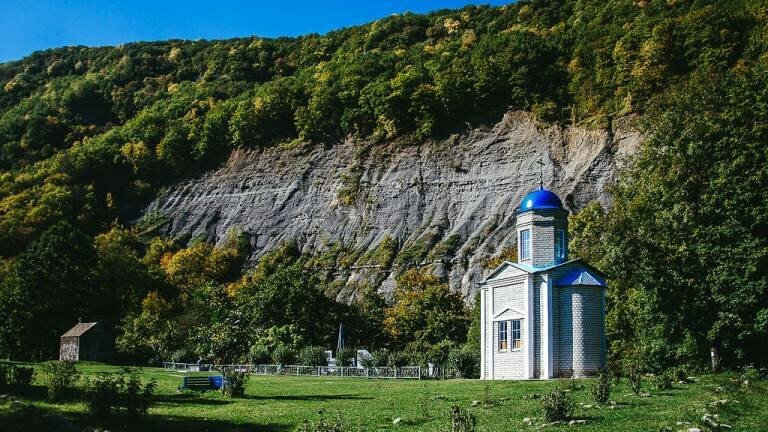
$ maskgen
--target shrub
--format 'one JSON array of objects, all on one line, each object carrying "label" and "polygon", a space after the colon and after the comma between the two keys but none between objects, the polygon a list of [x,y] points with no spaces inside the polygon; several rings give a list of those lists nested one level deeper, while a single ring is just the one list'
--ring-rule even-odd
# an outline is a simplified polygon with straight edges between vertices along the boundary
[{"label": "shrub", "polygon": [[0,388],[2,388],[10,385],[21,386],[27,386],[31,384],[35,375],[35,371],[33,367],[21,366],[8,363],[0,362]]},{"label": "shrub", "polygon": [[85,394],[85,402],[89,413],[94,419],[105,421],[117,416],[121,416],[129,420],[135,420],[146,415],[153,402],[153,395],[157,385],[153,379],[143,386],[138,374],[129,371],[116,374],[99,374],[96,378],[89,380]]},{"label": "shrub", "polygon": [[655,389],[660,390],[667,390],[672,388],[672,384],[673,378],[671,371],[663,371],[653,377],[653,385]]},{"label": "shrub", "polygon": [[682,382],[684,383],[688,381],[688,375],[684,367],[680,366],[680,367],[671,368],[670,373],[672,377],[675,382]]},{"label": "shrub", "polygon": [[479,353],[463,348],[454,348],[449,352],[448,359],[448,366],[456,370],[460,378],[479,378],[479,368],[480,364]]},{"label": "shrub", "polygon": [[350,366],[356,357],[356,349],[349,347],[345,347],[337,352],[335,362],[336,366]]},{"label": "shrub", "polygon": [[318,346],[308,346],[303,348],[299,354],[298,361],[300,365],[309,366],[328,366],[328,361],[324,347]]},{"label": "shrub", "polygon": [[476,429],[476,419],[469,411],[458,406],[452,406],[450,410],[451,420],[451,432],[474,432]]},{"label": "shrub", "polygon": [[344,432],[348,430],[343,424],[339,416],[332,420],[326,418],[325,414],[325,410],[321,408],[319,411],[319,418],[317,421],[313,422],[306,420],[294,430],[297,432]]},{"label": "shrub", "polygon": [[48,399],[54,401],[61,400],[71,392],[80,376],[75,366],[74,362],[67,361],[48,362],[43,368],[47,389]]},{"label": "shrub", "polygon": [[639,367],[635,363],[628,368],[627,374],[626,372],[629,383],[631,389],[635,395],[640,395],[642,388],[642,373]]},{"label": "shrub", "polygon": [[567,389],[568,391],[575,392],[583,389],[584,385],[577,380],[572,373],[569,378],[561,378],[559,381],[559,386],[564,389]]},{"label": "shrub", "polygon": [[399,367],[406,366],[408,362],[407,356],[403,353],[399,351],[390,352],[387,361],[387,365],[390,367]]},{"label": "shrub", "polygon": [[441,361],[439,349],[434,345],[423,342],[410,342],[403,348],[402,353],[405,357],[408,365],[419,365],[426,367],[428,363],[443,365],[446,363]]},{"label": "shrub", "polygon": [[632,373],[628,375],[628,379],[630,387],[634,394],[639,396],[642,391],[642,374],[636,373]]},{"label": "shrub", "polygon": [[742,382],[753,383],[759,382],[759,381],[763,380],[763,376],[760,370],[752,365],[747,365],[743,370],[740,378]]},{"label": "shrub", "polygon": [[385,348],[374,351],[372,354],[372,366],[377,367],[384,367],[388,365],[390,352],[388,349]]},{"label": "shrub", "polygon": [[28,367],[15,365],[10,369],[12,370],[11,377],[11,384],[16,385],[22,386],[26,386],[31,385],[34,379],[35,375],[35,371],[33,367]]},{"label": "shrub", "polygon": [[248,360],[253,364],[265,364],[271,362],[272,360],[270,353],[268,348],[262,345],[253,345],[249,350],[248,356]]},{"label": "shrub", "polygon": [[437,343],[431,344],[409,344],[409,347],[413,346],[415,349],[422,345],[423,355],[412,355],[413,360],[422,360],[411,362],[415,365],[423,365],[425,366],[430,363],[444,367],[448,365],[450,352],[454,349],[458,348],[455,342],[446,339]]},{"label": "shrub", "polygon": [[611,373],[606,369],[601,369],[598,373],[591,389],[591,393],[592,397],[595,402],[604,404],[609,400],[611,391]]},{"label": "shrub", "polygon": [[285,345],[279,345],[273,350],[272,354],[272,358],[273,362],[280,365],[284,365],[289,364],[293,362],[295,357],[293,350],[289,347]]},{"label": "shrub", "polygon": [[224,383],[222,387],[222,393],[230,397],[242,397],[244,396],[247,383],[249,376],[247,372],[239,371],[234,369],[229,371],[223,371]]},{"label": "shrub", "polygon": [[121,377],[107,374],[100,374],[95,378],[88,381],[87,388],[85,394],[85,401],[89,414],[94,418],[100,420],[105,420],[115,415],[118,408]]},{"label": "shrub", "polygon": [[489,407],[493,406],[493,402],[494,402],[491,392],[490,384],[486,381],[483,385],[483,393],[481,398],[483,407]]},{"label": "shrub", "polygon": [[544,418],[549,422],[564,421],[571,417],[574,409],[574,404],[568,392],[560,388],[556,388],[543,396],[541,400],[541,405],[543,410]]},{"label": "shrub", "polygon": [[138,374],[131,373],[125,383],[125,390],[123,394],[122,403],[127,417],[133,418],[145,416],[153,402],[153,395],[157,387],[157,382],[153,379],[142,387]]},{"label": "shrub", "polygon": [[13,365],[8,363],[4,363],[0,362],[0,388],[6,387],[10,383],[12,379],[12,375]]},{"label": "shrub", "polygon": [[375,367],[376,365],[376,361],[373,356],[374,355],[371,355],[367,356],[362,356],[360,360],[360,366],[367,368]]}]

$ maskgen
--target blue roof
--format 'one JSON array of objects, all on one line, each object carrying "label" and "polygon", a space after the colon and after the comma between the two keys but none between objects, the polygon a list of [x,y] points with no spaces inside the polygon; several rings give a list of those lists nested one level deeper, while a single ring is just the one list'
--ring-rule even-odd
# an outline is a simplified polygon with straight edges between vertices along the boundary
[{"label": "blue roof", "polygon": [[555,285],[579,285],[598,286],[605,287],[606,285],[605,281],[601,277],[585,268],[581,267],[577,267],[559,279],[555,281]]},{"label": "blue roof", "polygon": [[562,203],[559,197],[553,192],[543,188],[531,192],[523,198],[517,212],[521,212],[538,209],[563,209]]},{"label": "blue roof", "polygon": [[560,263],[555,263],[542,267],[534,267],[524,264],[505,261],[494,270],[479,283],[484,286],[490,279],[492,279],[506,267],[511,266],[530,274],[541,273],[547,273],[557,268],[568,266],[574,266],[574,268],[554,282],[555,285],[586,285],[606,287],[605,276],[598,270],[592,267],[578,258]]}]

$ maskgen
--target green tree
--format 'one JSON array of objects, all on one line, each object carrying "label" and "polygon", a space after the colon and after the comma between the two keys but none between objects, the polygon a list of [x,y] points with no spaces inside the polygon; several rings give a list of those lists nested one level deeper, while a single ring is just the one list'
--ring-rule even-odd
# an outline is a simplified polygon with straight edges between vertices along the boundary
[{"label": "green tree", "polygon": [[[681,363],[696,367],[707,366],[711,348],[720,356],[722,364],[733,367],[747,362],[768,363],[767,339],[768,295],[768,223],[764,210],[768,205],[765,142],[768,130],[753,121],[766,116],[768,104],[764,92],[755,91],[768,83],[768,70],[761,64],[748,73],[734,72],[706,74],[660,101],[648,118],[651,132],[635,163],[624,172],[614,194],[614,205],[610,212],[603,214],[596,208],[589,209],[585,217],[577,218],[575,226],[583,230],[573,238],[578,253],[591,257],[610,274],[609,304],[616,307],[609,315],[609,333],[613,344],[642,346],[645,366],[655,370]],[[584,240],[593,235],[601,242]]]},{"label": "green tree", "polygon": [[246,312],[252,329],[269,328],[274,326],[295,325],[299,336],[311,343],[318,343],[330,340],[335,333],[337,322],[337,307],[334,301],[325,296],[321,282],[302,267],[299,263],[276,268],[275,272],[255,283],[249,283],[237,290],[239,308]]},{"label": "green tree", "polygon": [[95,289],[94,278],[95,254],[90,239],[76,228],[63,221],[50,227],[15,260],[12,270],[4,278],[0,287],[0,314],[2,322],[0,339],[3,353],[12,358],[41,360],[53,357],[58,351],[59,336],[81,319],[88,321],[97,321],[109,312],[97,308],[104,303],[104,294]]},{"label": "green tree", "polygon": [[387,309],[384,327],[395,344],[402,346],[410,342],[432,345],[447,340],[461,343],[466,340],[469,318],[461,294],[450,291],[448,285],[432,274],[418,269],[411,269],[400,275],[397,279],[394,305]]}]

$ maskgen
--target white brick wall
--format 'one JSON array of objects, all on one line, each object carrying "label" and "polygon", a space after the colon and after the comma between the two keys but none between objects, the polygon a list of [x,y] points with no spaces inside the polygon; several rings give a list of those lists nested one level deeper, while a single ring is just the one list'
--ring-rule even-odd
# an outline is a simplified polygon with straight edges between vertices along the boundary
[{"label": "white brick wall", "polygon": [[[518,379],[523,377],[523,353],[519,350],[504,352],[498,352],[498,325],[492,321],[494,316],[508,308],[511,308],[522,313],[524,309],[524,283],[528,273],[513,267],[502,272],[484,288],[484,300],[481,304],[481,312],[484,322],[484,332],[482,340],[487,342],[483,348],[483,378],[488,379]],[[522,319],[520,331],[524,334],[526,324]],[[511,324],[509,330],[511,336]],[[526,341],[523,341],[525,347]]]},{"label": "white brick wall", "polygon": [[[525,341],[523,341],[524,345],[523,349],[502,351],[498,351],[498,322],[493,322],[493,344],[494,368],[494,379],[519,379],[524,378],[523,362],[523,358],[525,346]],[[521,334],[525,333],[526,320],[521,320]],[[510,337],[511,335],[511,325],[508,326]]]},{"label": "white brick wall", "polygon": [[[528,377],[525,367],[529,350],[533,350],[531,360],[533,376],[537,378],[546,377],[543,340],[546,335],[543,321],[543,312],[550,281],[555,281],[582,264],[574,263],[559,267],[551,271],[537,273],[530,278],[531,287],[531,313],[520,323],[524,346],[522,350],[498,352],[498,325],[492,321],[495,315],[510,307],[525,315],[527,299],[526,285],[530,274],[513,266],[507,266],[484,286],[481,310],[483,321],[483,378],[488,379],[519,379]],[[605,305],[602,287],[582,286],[559,286],[552,284],[550,302],[551,306],[550,331],[552,335],[551,355],[551,367],[554,376],[589,376],[606,365],[605,330]],[[550,265],[554,263],[554,243],[555,229],[567,229],[566,213],[548,212],[527,212],[520,215],[518,221],[518,230],[528,227],[533,231],[532,259],[522,263],[535,266]],[[531,326],[530,337],[525,331]]]},{"label": "white brick wall", "polygon": [[[553,301],[555,351],[553,356],[555,376],[568,376],[572,373],[577,377],[593,375],[598,369],[605,367],[606,361],[605,330],[605,305],[602,287],[588,286],[553,286]],[[573,269],[573,264],[553,271],[552,277],[556,280],[562,275]]]}]

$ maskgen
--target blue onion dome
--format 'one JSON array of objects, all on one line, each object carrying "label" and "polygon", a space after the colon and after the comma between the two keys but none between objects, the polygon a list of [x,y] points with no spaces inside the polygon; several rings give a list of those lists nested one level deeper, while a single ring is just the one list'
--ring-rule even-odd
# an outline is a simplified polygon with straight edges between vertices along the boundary
[{"label": "blue onion dome", "polygon": [[561,200],[554,192],[542,188],[529,193],[523,198],[517,212],[522,212],[530,210],[541,209],[564,209]]}]

